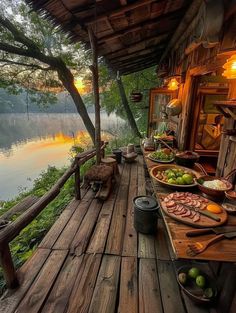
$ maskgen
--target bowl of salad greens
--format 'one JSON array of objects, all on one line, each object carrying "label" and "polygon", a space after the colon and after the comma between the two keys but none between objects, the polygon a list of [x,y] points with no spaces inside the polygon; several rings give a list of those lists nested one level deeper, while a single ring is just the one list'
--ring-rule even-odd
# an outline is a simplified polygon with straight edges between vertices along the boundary
[{"label": "bowl of salad greens", "polygon": [[163,148],[165,149],[158,150],[148,154],[148,158],[153,161],[155,162],[164,163],[169,163],[173,162],[175,158],[175,154],[169,149],[167,148]]}]

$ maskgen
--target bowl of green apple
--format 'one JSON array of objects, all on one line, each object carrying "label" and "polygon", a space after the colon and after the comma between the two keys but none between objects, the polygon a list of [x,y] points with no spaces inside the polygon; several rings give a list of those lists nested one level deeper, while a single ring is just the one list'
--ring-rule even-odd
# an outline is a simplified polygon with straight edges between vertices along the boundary
[{"label": "bowl of green apple", "polygon": [[160,165],[156,166],[151,169],[150,174],[157,182],[164,186],[168,187],[172,189],[179,189],[195,187],[197,184],[195,180],[195,178],[199,178],[201,174],[191,169],[176,165],[166,164],[164,165]]}]

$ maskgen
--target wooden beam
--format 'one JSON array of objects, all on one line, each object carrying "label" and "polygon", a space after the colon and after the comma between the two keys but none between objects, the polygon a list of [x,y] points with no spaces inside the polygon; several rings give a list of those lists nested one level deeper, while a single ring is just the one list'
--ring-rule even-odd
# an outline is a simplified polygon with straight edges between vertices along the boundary
[{"label": "wooden beam", "polygon": [[188,26],[194,18],[203,2],[202,0],[196,0],[192,2],[181,21],[178,26],[163,54],[161,58],[160,63],[162,62],[167,55],[170,50],[176,43],[188,27]]},{"label": "wooden beam", "polygon": [[130,57],[137,56],[141,56],[155,51],[159,51],[163,50],[165,46],[164,45],[160,45],[156,46],[154,45],[147,48],[144,48],[140,50],[132,52],[133,53],[128,53],[128,51],[127,50],[125,55],[125,52],[122,56],[110,58],[106,57],[112,62],[129,59]]},{"label": "wooden beam", "polygon": [[137,62],[132,64],[121,66],[123,65],[113,65],[113,67],[115,70],[121,72],[119,73],[125,72],[129,70],[133,71],[132,72],[137,69],[137,71],[140,71],[141,69],[149,67],[158,63],[158,60],[153,59],[149,61],[144,63],[145,62]]},{"label": "wooden beam", "polygon": [[119,69],[121,75],[128,75],[132,73],[138,72],[145,69],[149,68],[157,64],[159,62],[152,62],[154,63],[146,64],[139,64],[138,66],[134,66],[129,68]]},{"label": "wooden beam", "polygon": [[[113,9],[109,11],[107,10],[106,12],[99,15],[99,14],[95,17],[94,15],[87,18],[85,18],[82,20],[83,24],[87,25],[88,26],[93,23],[102,19],[107,18],[114,16],[119,15],[137,8],[142,6],[146,6],[151,3],[154,2],[156,2],[156,0],[148,0],[142,1],[144,0],[139,0],[132,4],[128,5],[124,5],[116,9]],[[74,14],[82,12],[84,10],[81,10],[81,6],[78,6],[78,7],[72,10],[71,12]],[[162,2],[165,2],[165,0],[162,0]]]},{"label": "wooden beam", "polygon": [[226,9],[225,20],[226,22],[232,15],[236,14],[236,0],[231,0],[231,2],[228,8]]},{"label": "wooden beam", "polygon": [[[130,48],[135,49],[136,45],[138,47],[140,44],[145,43],[149,41],[156,40],[155,45],[156,45],[162,41],[164,39],[168,37],[168,34],[164,33],[166,34],[159,34],[155,36],[151,36],[136,42],[133,44],[120,49],[115,51],[103,54],[104,57],[109,57],[107,58],[112,59],[116,57],[117,57],[117,53],[118,55],[118,57],[125,55],[127,55],[128,51],[126,51]],[[144,50],[142,49],[137,49],[137,50],[131,53],[131,54],[136,52],[139,51]],[[150,46],[146,47],[149,48],[150,48]],[[120,56],[119,54],[120,52],[121,54]],[[146,49],[145,47],[144,49]]]},{"label": "wooden beam", "polygon": [[124,60],[119,60],[119,59],[114,61],[110,60],[110,63],[114,65],[118,65],[119,64],[123,65],[130,64],[141,61],[146,62],[144,61],[149,61],[148,59],[155,57],[155,56],[160,57],[161,55],[161,53],[158,49],[146,54],[140,55],[142,56],[137,56]]},{"label": "wooden beam", "polygon": [[92,51],[92,57],[93,63],[91,67],[90,68],[92,72],[93,83],[93,87],[95,106],[95,136],[96,156],[96,164],[99,165],[101,161],[101,130],[100,113],[99,92],[98,71],[98,61],[97,44],[95,36],[91,27],[89,27],[88,30],[89,37]]},{"label": "wooden beam", "polygon": [[106,41],[112,40],[121,37],[119,36],[123,36],[130,32],[134,32],[135,31],[140,30],[148,26],[150,26],[162,21],[165,19],[167,19],[170,23],[170,19],[179,19],[180,17],[184,12],[186,8],[186,6],[175,11],[170,12],[160,16],[143,21],[131,26],[124,29],[120,31],[118,31],[113,34],[103,36],[98,38],[98,44],[100,44]]}]

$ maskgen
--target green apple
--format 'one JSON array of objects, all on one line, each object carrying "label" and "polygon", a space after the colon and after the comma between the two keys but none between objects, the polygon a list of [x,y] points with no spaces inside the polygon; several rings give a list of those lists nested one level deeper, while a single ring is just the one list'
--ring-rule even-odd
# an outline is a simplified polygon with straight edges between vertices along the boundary
[{"label": "green apple", "polygon": [[192,184],[193,182],[193,176],[190,174],[184,174],[182,177],[182,178],[186,184]]}]

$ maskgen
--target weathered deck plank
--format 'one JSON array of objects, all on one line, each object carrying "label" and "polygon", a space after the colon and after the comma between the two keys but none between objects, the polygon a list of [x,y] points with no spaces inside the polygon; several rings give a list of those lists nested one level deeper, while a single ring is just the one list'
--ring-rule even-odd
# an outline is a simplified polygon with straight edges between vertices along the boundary
[{"label": "weathered deck plank", "polygon": [[128,197],[127,209],[125,230],[123,242],[123,250],[122,255],[125,256],[137,256],[137,233],[134,227],[134,215],[133,198],[137,196],[137,164],[136,162],[131,164],[130,182],[129,186]]},{"label": "weathered deck plank", "polygon": [[90,205],[88,210],[72,242],[70,248],[70,253],[74,253],[78,256],[82,254],[86,249],[90,239],[92,232],[95,227],[96,222],[102,206],[102,204],[99,200],[95,199],[94,199]]},{"label": "weathered deck plank", "polygon": [[120,255],[123,247],[123,242],[125,226],[126,222],[127,206],[128,193],[130,173],[130,166],[127,164],[125,164],[118,193],[117,198],[115,205],[110,228],[109,232],[106,246],[106,250],[105,250],[107,254]]},{"label": "weathered deck plank", "polygon": [[158,272],[159,280],[161,288],[161,297],[164,310],[164,312],[175,313],[185,313],[185,310],[183,304],[181,300],[181,296],[179,290],[178,285],[173,267],[172,262],[164,261],[157,261]]},{"label": "weathered deck plank", "polygon": [[87,249],[87,253],[103,253],[105,248],[108,233],[110,225],[116,198],[117,194],[117,186],[116,186],[108,200],[104,203],[100,212],[95,230],[94,231],[89,245]]},{"label": "weathered deck plank", "polygon": [[139,268],[139,313],[147,313],[152,312],[161,313],[163,312],[162,307],[160,292],[157,272],[156,263],[155,259],[140,259]]},{"label": "weathered deck plank", "polygon": [[118,313],[138,313],[138,271],[137,258],[133,257],[123,257],[122,259],[120,279],[120,293],[119,302]]},{"label": "weathered deck plank", "polygon": [[68,253],[67,251],[63,250],[55,250],[52,251],[40,272],[23,299],[17,308],[16,313],[20,313],[24,312],[31,313],[38,313],[43,303],[57,276]]},{"label": "weathered deck plank", "polygon": [[88,191],[88,192],[85,197],[84,197],[68,222],[66,226],[61,233],[57,240],[53,246],[53,249],[69,249],[72,241],[84,217],[88,210],[93,198],[93,194],[92,191]]},{"label": "weathered deck plank", "polygon": [[120,268],[121,257],[109,255],[105,255],[103,258],[96,285],[91,304],[90,308],[88,312],[91,313],[111,313],[115,312],[116,299],[118,288],[118,284]]},{"label": "weathered deck plank", "polygon": [[53,225],[49,231],[40,244],[39,247],[43,248],[47,248],[51,249],[57,239],[60,235],[62,231],[65,227],[70,219],[72,215],[76,209],[78,207],[79,203],[76,199],[73,199],[72,201],[62,213],[55,224]]},{"label": "weathered deck plank", "polygon": [[93,254],[88,254],[84,256],[83,263],[73,289],[73,291],[70,297],[66,313],[84,313],[88,312],[96,281],[98,273],[102,255],[98,254],[92,255]]},{"label": "weathered deck plank", "polygon": [[68,301],[70,295],[76,279],[80,267],[84,256],[75,257],[69,256],[66,261],[54,285],[52,290],[49,295],[42,309],[41,313],[63,313],[67,305]]}]

